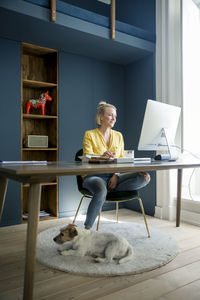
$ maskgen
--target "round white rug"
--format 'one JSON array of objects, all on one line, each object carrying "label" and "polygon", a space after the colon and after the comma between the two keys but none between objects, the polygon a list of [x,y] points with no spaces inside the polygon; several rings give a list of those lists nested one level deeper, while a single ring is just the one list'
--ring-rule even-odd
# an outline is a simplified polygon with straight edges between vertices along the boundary
[{"label": "round white rug", "polygon": [[[123,264],[113,264],[95,263],[92,258],[88,256],[82,257],[66,256],[60,255],[57,249],[60,246],[54,242],[53,238],[59,233],[59,229],[64,226],[53,227],[38,234],[37,245],[37,260],[41,263],[49,267],[63,271],[82,275],[99,276],[104,276],[123,275],[140,273],[154,269],[164,265],[171,261],[178,253],[178,246],[177,241],[168,234],[160,230],[150,227],[151,238],[147,238],[146,226],[134,223],[121,223],[106,222],[102,221],[100,225],[100,231],[110,232],[119,234],[125,237],[133,247],[134,252],[134,256],[132,260]],[[76,222],[78,226],[83,227],[83,222]]]}]

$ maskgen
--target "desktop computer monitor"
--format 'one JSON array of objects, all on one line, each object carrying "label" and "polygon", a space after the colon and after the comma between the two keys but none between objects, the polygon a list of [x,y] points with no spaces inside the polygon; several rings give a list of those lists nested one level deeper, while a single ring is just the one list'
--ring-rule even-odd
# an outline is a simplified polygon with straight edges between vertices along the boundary
[{"label": "desktop computer monitor", "polygon": [[174,142],[175,137],[179,120],[181,108],[179,107],[167,104],[152,100],[148,100],[147,102],[142,128],[138,146],[138,150],[153,150],[151,151],[167,150],[169,154],[165,155],[158,155],[159,159],[177,160],[178,156]]}]

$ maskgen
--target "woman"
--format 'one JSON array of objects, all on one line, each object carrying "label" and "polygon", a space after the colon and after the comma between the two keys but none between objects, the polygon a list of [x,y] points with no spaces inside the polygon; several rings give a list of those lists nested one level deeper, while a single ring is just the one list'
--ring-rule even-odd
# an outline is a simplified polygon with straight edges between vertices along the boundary
[{"label": "woman", "polygon": [[[83,187],[89,190],[94,195],[88,207],[86,219],[84,224],[86,229],[90,229],[93,225],[104,203],[108,191],[128,191],[140,189],[148,184],[150,180],[150,175],[144,171],[139,173],[127,173],[119,174],[121,173],[91,175],[85,176],[83,180]],[[123,137],[121,133],[112,129],[116,122],[116,107],[105,102],[100,102],[97,109],[96,118],[96,122],[99,127],[95,129],[87,131],[85,133],[83,141],[83,155],[89,154],[105,156],[109,158],[116,157],[123,157],[124,145]]]}]

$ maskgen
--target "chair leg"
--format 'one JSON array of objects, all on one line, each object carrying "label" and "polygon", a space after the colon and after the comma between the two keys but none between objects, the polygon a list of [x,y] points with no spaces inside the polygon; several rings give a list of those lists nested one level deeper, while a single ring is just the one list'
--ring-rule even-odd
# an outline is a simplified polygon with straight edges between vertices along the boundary
[{"label": "chair leg", "polygon": [[142,201],[140,197],[138,197],[138,198],[142,212],[144,219],[144,223],[145,221],[146,228],[148,235],[149,239],[150,238],[150,234],[147,222],[145,214],[143,205]]},{"label": "chair leg", "polygon": [[84,197],[83,195],[81,199],[78,207],[74,218],[72,224],[74,224],[79,211],[80,207],[82,203],[83,199],[85,196]]},{"label": "chair leg", "polygon": [[117,200],[116,205],[116,214],[117,222],[118,224],[119,216],[119,204]]},{"label": "chair leg", "polygon": [[101,214],[101,210],[100,210],[98,219],[97,224],[96,232],[97,231],[99,230],[100,220]]}]

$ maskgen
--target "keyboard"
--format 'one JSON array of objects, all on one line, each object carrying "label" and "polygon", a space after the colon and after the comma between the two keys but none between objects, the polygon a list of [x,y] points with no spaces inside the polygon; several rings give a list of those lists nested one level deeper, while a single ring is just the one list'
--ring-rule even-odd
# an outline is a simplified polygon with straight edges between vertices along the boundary
[{"label": "keyboard", "polygon": [[134,158],[134,161],[151,161],[151,158],[147,157],[144,157],[140,158]]},{"label": "keyboard", "polygon": [[117,163],[133,163],[134,161],[134,159],[130,157],[125,157],[121,158],[116,158],[113,160]]},{"label": "keyboard", "polygon": [[150,163],[151,162],[151,158],[147,157],[143,157],[141,158],[134,158],[134,163]]},{"label": "keyboard", "polygon": [[142,163],[151,162],[151,158],[146,157],[140,158],[122,157],[124,158],[118,158],[114,159],[115,162],[120,163]]}]

